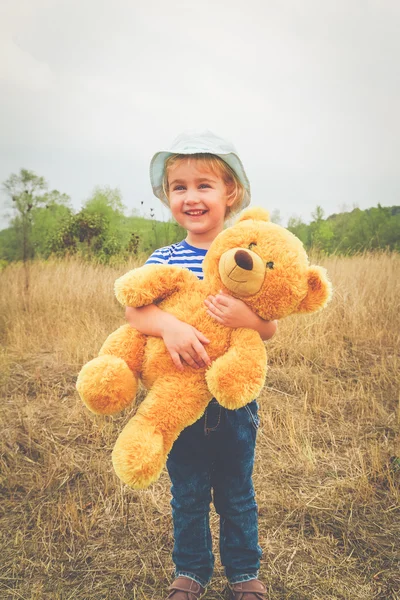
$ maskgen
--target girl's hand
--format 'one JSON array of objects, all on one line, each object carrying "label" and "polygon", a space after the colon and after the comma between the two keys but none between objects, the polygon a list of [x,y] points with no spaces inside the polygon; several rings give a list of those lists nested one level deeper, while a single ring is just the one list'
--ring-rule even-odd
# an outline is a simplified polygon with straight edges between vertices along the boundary
[{"label": "girl's hand", "polygon": [[161,332],[162,337],[166,347],[175,365],[179,370],[183,370],[182,359],[189,365],[194,368],[199,368],[211,365],[211,361],[203,345],[211,342],[199,331],[194,327],[175,318],[173,318],[166,323]]},{"label": "girl's hand", "polygon": [[217,321],[223,325],[232,328],[238,328],[243,327],[257,330],[257,326],[259,318],[248,305],[241,300],[221,291],[215,296],[210,295],[204,302],[207,307],[207,313]]}]

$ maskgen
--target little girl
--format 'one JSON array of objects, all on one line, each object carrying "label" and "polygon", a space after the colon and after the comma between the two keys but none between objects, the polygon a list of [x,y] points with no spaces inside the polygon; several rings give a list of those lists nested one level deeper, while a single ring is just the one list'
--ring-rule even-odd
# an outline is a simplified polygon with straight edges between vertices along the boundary
[{"label": "little girl", "polygon": [[[266,599],[266,587],[257,579],[261,555],[258,539],[258,517],[252,481],[256,435],[259,423],[257,401],[237,410],[228,410],[220,406],[217,399],[213,399],[200,420],[183,431],[174,444],[166,464],[171,481],[174,538],[173,561],[175,565],[175,580],[170,587],[168,598],[175,600],[195,600],[203,595],[213,573],[214,560],[209,523],[209,510],[212,499],[220,520],[220,556],[228,580],[231,600],[247,600]],[[154,194],[169,208],[176,221],[187,230],[187,236],[182,242],[156,250],[146,263],[178,265],[189,269],[202,279],[202,262],[213,240],[223,229],[225,219],[250,203],[250,186],[242,164],[233,145],[208,131],[197,135],[183,134],[176,139],[169,151],[156,153],[151,162],[150,173]],[[209,341],[201,332],[154,305],[140,308],[126,307],[126,317],[131,326],[145,334],[162,338],[177,369],[183,370],[185,363],[195,368],[211,365],[206,348]],[[271,338],[276,330],[277,323],[262,320],[241,300],[222,292],[204,300],[208,313],[221,324],[231,328],[244,327],[256,330],[264,340]]]}]

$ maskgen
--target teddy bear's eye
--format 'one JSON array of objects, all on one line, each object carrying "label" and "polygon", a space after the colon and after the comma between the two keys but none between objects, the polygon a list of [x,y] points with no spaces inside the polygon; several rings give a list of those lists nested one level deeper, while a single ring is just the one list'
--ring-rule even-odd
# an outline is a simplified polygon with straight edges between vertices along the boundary
[{"label": "teddy bear's eye", "polygon": [[270,261],[266,263],[267,268],[272,269],[274,268],[274,262]]},{"label": "teddy bear's eye", "polygon": [[251,250],[252,248],[253,247],[258,245],[254,242],[253,242],[249,244],[248,249]]}]

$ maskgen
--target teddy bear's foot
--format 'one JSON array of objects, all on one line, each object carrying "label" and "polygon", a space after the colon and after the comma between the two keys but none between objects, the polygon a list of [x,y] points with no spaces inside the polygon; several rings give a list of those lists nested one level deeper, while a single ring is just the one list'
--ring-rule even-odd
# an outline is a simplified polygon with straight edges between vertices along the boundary
[{"label": "teddy bear's foot", "polygon": [[154,426],[148,423],[139,416],[135,416],[128,423],[119,435],[112,454],[113,465],[116,473],[123,482],[133,488],[138,489],[143,489],[148,487],[152,483],[157,480],[161,472],[165,465],[166,459],[163,436],[155,430]]},{"label": "teddy bear's foot", "polygon": [[206,379],[209,390],[223,407],[233,410],[245,406],[259,395],[264,385],[266,373],[266,352],[265,347],[258,333],[249,329],[239,328],[232,330],[230,348],[225,354],[217,358],[206,372]]},{"label": "teddy bear's foot", "polygon": [[90,410],[98,414],[108,415],[117,413],[127,407],[135,397],[137,389],[137,380],[125,362],[120,358],[110,355],[104,355],[96,358],[87,363],[82,369],[78,377],[76,387],[83,401]]},{"label": "teddy bear's foot", "polygon": [[258,397],[263,387],[265,380],[265,368],[242,373],[238,370],[232,373],[228,368],[224,369],[224,363],[216,361],[206,373],[206,378],[209,390],[222,406],[227,409],[234,410],[242,407]]}]

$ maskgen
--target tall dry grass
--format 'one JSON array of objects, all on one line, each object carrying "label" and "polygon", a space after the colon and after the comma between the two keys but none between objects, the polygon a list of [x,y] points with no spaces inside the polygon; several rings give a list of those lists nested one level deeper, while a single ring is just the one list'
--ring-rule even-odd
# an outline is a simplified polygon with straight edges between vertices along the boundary
[{"label": "tall dry grass", "polygon": [[[261,421],[254,478],[260,512],[260,543],[264,551],[261,576],[267,584],[271,599],[400,599],[399,551],[400,413],[399,402],[400,256],[381,253],[348,258],[323,259],[335,287],[334,299],[326,310],[314,316],[294,317],[281,322],[276,337],[268,343],[269,372],[260,403]],[[21,267],[9,267],[0,274],[0,363],[2,398],[0,409],[1,437],[0,599],[161,599],[170,580],[172,539],[168,478],[165,472],[158,483],[146,492],[134,492],[121,485],[112,471],[110,453],[117,435],[129,417],[128,413],[112,418],[95,417],[82,406],[73,387],[79,367],[94,355],[107,335],[123,321],[123,312],[113,297],[113,281],[124,271],[71,261],[32,264],[30,297],[23,296],[24,276]],[[219,559],[207,599],[223,598],[225,582]],[[218,517],[212,510],[212,530],[217,541]]]}]

